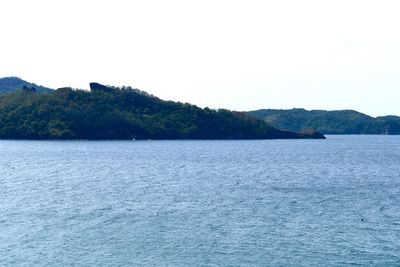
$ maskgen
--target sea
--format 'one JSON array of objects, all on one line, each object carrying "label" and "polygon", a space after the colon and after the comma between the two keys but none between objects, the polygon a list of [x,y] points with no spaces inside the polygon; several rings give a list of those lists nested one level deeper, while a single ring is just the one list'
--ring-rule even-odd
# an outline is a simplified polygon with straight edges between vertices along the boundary
[{"label": "sea", "polygon": [[400,136],[331,136],[324,140],[186,141],[0,141],[0,266],[400,266]]}]

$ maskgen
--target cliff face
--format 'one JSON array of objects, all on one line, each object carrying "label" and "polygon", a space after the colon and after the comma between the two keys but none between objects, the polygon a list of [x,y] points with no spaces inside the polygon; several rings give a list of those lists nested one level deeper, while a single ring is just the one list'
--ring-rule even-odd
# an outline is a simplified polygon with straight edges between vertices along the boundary
[{"label": "cliff face", "polygon": [[89,84],[91,92],[101,91],[104,92],[112,92],[113,90],[113,88],[106,86],[103,85],[98,83],[93,82]]}]

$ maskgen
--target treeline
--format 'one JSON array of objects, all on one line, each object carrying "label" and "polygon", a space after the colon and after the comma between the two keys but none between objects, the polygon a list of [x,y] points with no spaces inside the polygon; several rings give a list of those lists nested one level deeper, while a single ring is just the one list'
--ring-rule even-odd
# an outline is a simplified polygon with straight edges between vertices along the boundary
[{"label": "treeline", "polygon": [[394,116],[387,116],[375,118],[359,112],[351,110],[328,111],[320,110],[314,110],[310,111],[303,109],[280,110],[268,109],[251,111],[248,114],[263,120],[272,126],[291,131],[303,131],[312,129],[323,133],[324,134],[400,134],[400,117]]},{"label": "treeline", "polygon": [[319,133],[299,134],[279,130],[269,126],[265,122],[242,113],[223,110],[202,109],[193,105],[161,100],[144,92],[127,87],[119,88],[110,87],[92,83],[90,92],[82,90],[74,90],[70,88],[62,88],[48,94],[38,94],[33,88],[28,88],[0,96],[0,138],[5,139],[255,139],[278,138],[324,138]]}]

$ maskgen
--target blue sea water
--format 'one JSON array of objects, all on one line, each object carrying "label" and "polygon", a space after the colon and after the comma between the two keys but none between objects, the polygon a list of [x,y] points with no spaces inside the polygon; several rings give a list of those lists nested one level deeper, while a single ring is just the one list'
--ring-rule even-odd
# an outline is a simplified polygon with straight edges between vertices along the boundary
[{"label": "blue sea water", "polygon": [[359,266],[400,266],[400,136],[328,136],[328,140],[203,141],[0,141],[0,266]]}]

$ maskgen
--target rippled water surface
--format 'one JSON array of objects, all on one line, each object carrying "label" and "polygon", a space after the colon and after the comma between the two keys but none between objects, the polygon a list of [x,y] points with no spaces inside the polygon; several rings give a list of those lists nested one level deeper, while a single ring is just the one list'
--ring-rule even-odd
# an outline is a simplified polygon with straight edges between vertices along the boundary
[{"label": "rippled water surface", "polygon": [[0,266],[257,266],[325,266],[358,265],[400,266],[400,136],[328,136],[328,140],[205,141],[133,141],[127,142],[53,141],[0,141]]}]

